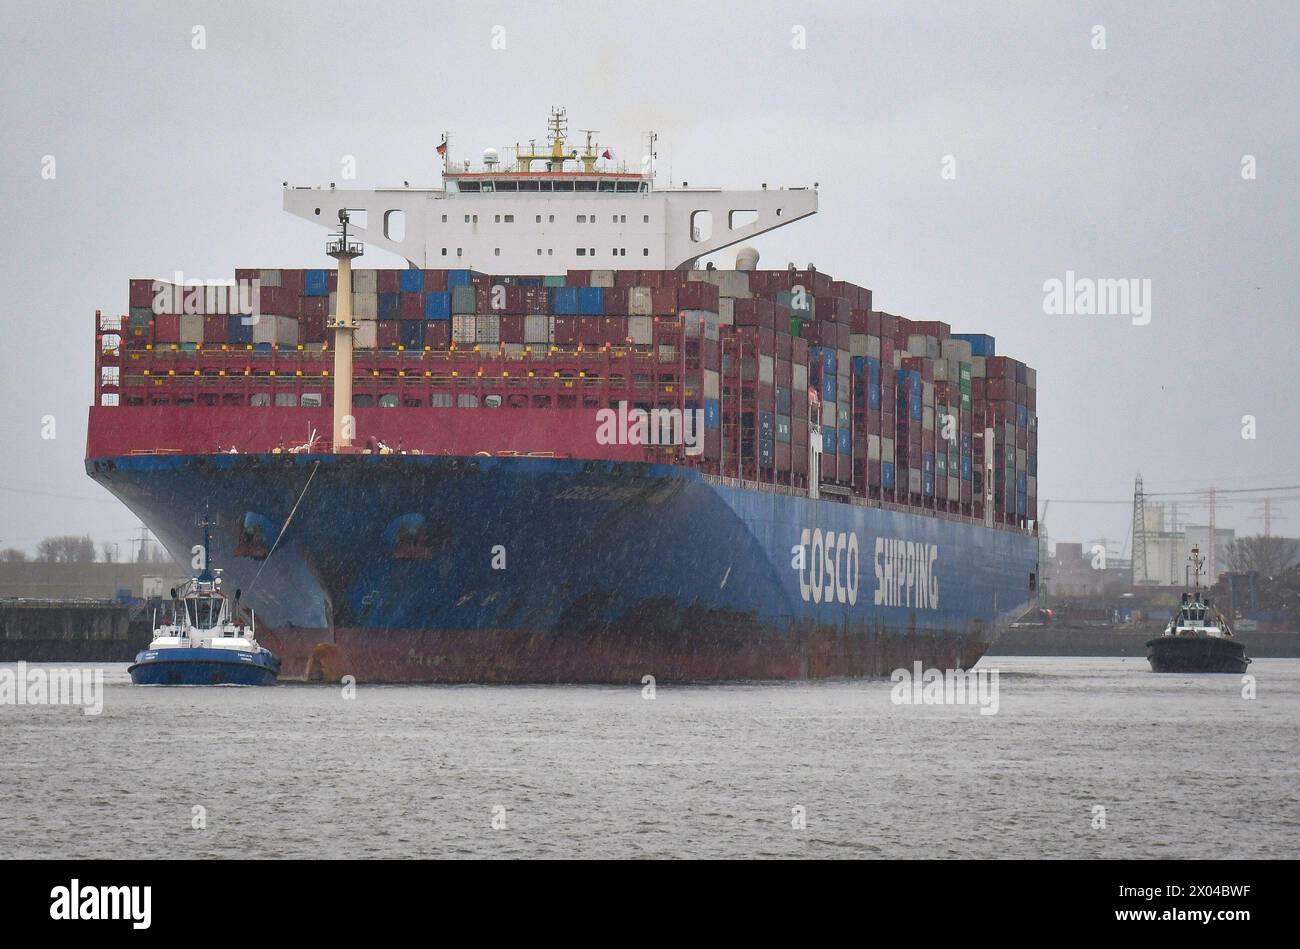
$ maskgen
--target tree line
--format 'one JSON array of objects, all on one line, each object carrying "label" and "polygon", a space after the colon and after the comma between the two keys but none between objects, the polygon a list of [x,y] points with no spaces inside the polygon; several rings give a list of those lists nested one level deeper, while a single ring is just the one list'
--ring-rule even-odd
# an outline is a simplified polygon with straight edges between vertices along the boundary
[{"label": "tree line", "polygon": [[172,560],[157,543],[149,543],[136,547],[135,557],[119,557],[119,545],[105,542],[96,547],[94,540],[88,535],[67,534],[45,538],[38,543],[35,557],[29,557],[27,551],[12,547],[0,549],[0,562],[85,563],[102,562],[106,563],[129,562],[152,564],[169,564]]}]

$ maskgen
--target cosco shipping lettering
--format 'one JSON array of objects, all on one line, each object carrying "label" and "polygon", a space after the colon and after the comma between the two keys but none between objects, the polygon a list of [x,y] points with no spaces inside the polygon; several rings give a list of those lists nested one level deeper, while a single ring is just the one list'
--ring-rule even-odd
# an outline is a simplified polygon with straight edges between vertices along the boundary
[{"label": "cosco shipping lettering", "polygon": [[[259,637],[282,661],[281,678],[383,682],[635,682],[878,676],[900,667],[968,668],[1036,595],[1037,426],[1034,370],[996,351],[991,336],[953,333],[946,322],[911,320],[876,309],[870,289],[806,268],[759,269],[755,250],[741,248],[734,271],[699,267],[700,258],[816,212],[818,192],[802,188],[731,191],[657,187],[653,176],[565,145],[561,114],[552,117],[553,149],[478,168],[445,155],[442,188],[359,191],[285,187],[285,209],[310,221],[349,228],[328,243],[331,268],[236,270],[240,308],[151,279],[130,280],[126,315],[96,315],[96,391],[89,422],[86,470],[141,518],[179,561],[188,562],[197,510],[213,518],[212,555],[257,612]],[[610,419],[665,419],[655,438],[609,437]],[[401,256],[407,269],[365,269],[359,260],[372,245]],[[693,223],[702,209],[718,224],[703,237]],[[383,223],[400,210],[407,224],[398,238]],[[350,225],[364,208],[370,229]]]}]

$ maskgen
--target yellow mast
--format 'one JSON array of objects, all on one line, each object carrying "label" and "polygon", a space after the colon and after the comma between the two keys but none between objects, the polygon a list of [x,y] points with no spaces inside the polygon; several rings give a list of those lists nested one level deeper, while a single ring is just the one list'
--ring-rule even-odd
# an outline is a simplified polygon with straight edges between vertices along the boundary
[{"label": "yellow mast", "polygon": [[549,151],[538,151],[534,142],[530,141],[530,149],[525,151],[516,142],[516,172],[527,172],[531,170],[531,166],[534,161],[544,161],[548,172],[563,172],[565,161],[582,160],[585,172],[593,172],[597,157],[592,139],[595,132],[584,130],[587,137],[585,153],[580,156],[576,150],[566,151],[567,116],[564,108],[553,108],[548,123],[550,131]]},{"label": "yellow mast", "polygon": [[333,451],[337,453],[349,448],[355,435],[355,418],[353,414],[353,335],[356,327],[352,315],[352,298],[351,260],[363,253],[363,244],[349,240],[347,232],[349,217],[346,208],[339,212],[340,236],[327,243],[327,254],[338,262],[338,273],[336,299],[336,313],[328,325],[334,330],[333,427]]}]

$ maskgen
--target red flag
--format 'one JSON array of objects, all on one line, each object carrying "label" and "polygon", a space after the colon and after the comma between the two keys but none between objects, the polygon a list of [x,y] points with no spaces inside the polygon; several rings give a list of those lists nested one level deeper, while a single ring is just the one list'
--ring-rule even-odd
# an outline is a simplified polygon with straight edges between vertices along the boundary
[{"label": "red flag", "polygon": [[613,156],[612,152],[608,148],[602,152],[601,157],[607,160],[612,160]]},{"label": "red flag", "polygon": [[445,140],[436,147],[436,151],[439,156],[445,156],[447,145]]}]

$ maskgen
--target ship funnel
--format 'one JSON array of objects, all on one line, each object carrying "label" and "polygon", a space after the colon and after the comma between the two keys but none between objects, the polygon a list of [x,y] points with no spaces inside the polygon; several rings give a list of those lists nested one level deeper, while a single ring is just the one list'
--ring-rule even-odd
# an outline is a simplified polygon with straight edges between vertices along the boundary
[{"label": "ship funnel", "polygon": [[750,272],[755,271],[760,257],[758,250],[750,246],[746,246],[739,249],[737,253],[735,266],[736,270]]}]

